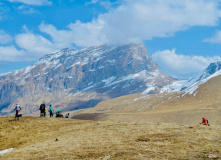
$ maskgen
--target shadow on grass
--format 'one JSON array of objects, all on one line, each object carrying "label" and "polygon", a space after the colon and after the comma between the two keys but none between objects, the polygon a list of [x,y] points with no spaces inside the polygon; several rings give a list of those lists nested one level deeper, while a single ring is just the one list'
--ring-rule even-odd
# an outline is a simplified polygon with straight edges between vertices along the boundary
[{"label": "shadow on grass", "polygon": [[107,115],[108,114],[100,113],[86,113],[84,114],[79,114],[72,117],[71,118],[71,119],[86,120],[94,120],[95,121],[100,120],[106,117]]}]

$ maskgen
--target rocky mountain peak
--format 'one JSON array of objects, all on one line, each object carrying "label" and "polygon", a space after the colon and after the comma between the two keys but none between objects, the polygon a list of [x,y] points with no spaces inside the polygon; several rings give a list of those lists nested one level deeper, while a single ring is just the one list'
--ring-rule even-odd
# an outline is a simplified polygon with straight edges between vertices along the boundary
[{"label": "rocky mountain peak", "polygon": [[200,85],[205,83],[212,78],[217,76],[221,75],[221,61],[217,61],[212,63],[201,73],[188,80],[175,81],[170,85],[166,86],[165,85],[161,91],[162,93],[165,92],[172,92],[185,91],[186,93],[190,93],[192,94],[199,86]]},{"label": "rocky mountain peak", "polygon": [[174,80],[159,70],[158,65],[147,55],[146,48],[143,44],[125,44],[123,45],[105,45],[86,48],[80,50],[64,49],[56,53],[43,56],[39,61],[31,66],[25,68],[0,77],[0,110],[6,108],[3,113],[7,114],[7,108],[13,107],[12,103],[18,101],[26,107],[25,113],[29,113],[38,110],[38,105],[44,101],[55,104],[59,109],[66,110],[70,110],[82,108],[92,107],[102,100],[108,99],[124,95],[135,93],[158,93],[163,86],[171,83]]},{"label": "rocky mountain peak", "polygon": [[221,68],[221,61],[216,61],[218,62],[211,63],[207,68],[205,71],[207,73],[210,75],[211,75],[220,70]]}]

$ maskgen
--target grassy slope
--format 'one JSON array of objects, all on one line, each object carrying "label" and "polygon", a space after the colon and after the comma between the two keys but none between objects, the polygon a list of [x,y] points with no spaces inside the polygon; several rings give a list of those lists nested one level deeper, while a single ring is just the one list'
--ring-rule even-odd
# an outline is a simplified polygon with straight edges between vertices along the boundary
[{"label": "grassy slope", "polygon": [[200,121],[202,116],[204,116],[209,119],[210,123],[215,124],[221,124],[221,76],[214,78],[203,85],[195,92],[197,92],[196,96],[191,95],[187,95],[183,96],[183,93],[158,94],[154,95],[141,95],[137,94],[125,96],[101,102],[96,107],[79,112],[75,118],[83,119],[104,120],[110,120],[131,122],[135,121],[140,122],[144,122],[148,121],[155,122],[168,122],[195,124]]},{"label": "grassy slope", "polygon": [[[103,122],[74,120],[66,119],[47,118],[27,117],[22,117],[19,122],[8,121],[14,117],[2,117],[0,120],[0,150],[11,148],[15,148],[14,150],[6,154],[0,155],[0,159],[83,159],[154,159],[203,159],[208,157],[217,156],[221,157],[221,139],[220,135],[221,131],[221,126],[209,126],[211,127],[196,125],[194,126],[162,123],[122,123],[102,121]],[[57,137],[58,141],[54,141]]]}]

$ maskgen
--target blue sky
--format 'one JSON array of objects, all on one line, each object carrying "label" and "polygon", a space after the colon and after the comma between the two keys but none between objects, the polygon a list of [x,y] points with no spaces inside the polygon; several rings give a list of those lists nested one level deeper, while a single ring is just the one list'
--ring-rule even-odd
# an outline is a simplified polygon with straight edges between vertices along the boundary
[{"label": "blue sky", "polygon": [[221,37],[220,20],[221,14],[220,1],[210,0],[188,0],[184,1],[176,0],[98,0],[0,0],[0,73],[3,73],[22,68],[34,63],[41,57],[46,54],[55,52],[67,47],[77,49],[107,43],[143,43],[147,46],[147,51],[154,61],[159,64],[160,69],[170,75],[178,77],[187,77],[192,76],[202,71],[210,63],[221,59]]}]

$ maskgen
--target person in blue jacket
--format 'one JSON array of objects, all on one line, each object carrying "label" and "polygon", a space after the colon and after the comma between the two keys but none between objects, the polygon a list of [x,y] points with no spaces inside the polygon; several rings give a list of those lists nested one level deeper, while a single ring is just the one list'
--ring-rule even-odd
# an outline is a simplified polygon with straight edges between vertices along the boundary
[{"label": "person in blue jacket", "polygon": [[52,104],[48,105],[50,106],[49,109],[50,117],[53,117],[53,111],[54,111],[52,107]]}]

